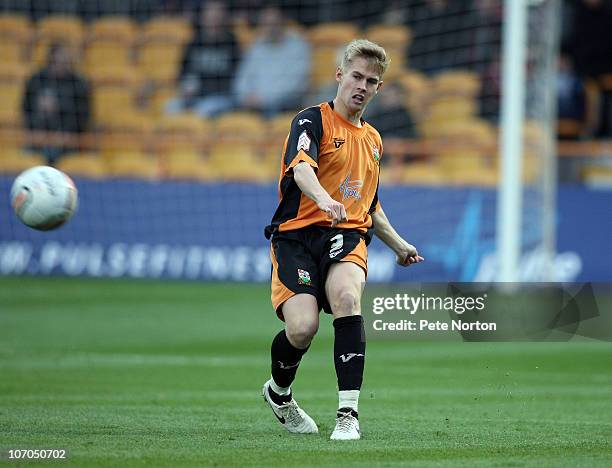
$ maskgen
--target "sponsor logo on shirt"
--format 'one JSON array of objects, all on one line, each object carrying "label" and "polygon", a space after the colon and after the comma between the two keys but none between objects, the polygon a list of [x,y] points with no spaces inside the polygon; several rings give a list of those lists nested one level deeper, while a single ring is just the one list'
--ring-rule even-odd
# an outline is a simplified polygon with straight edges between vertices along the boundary
[{"label": "sponsor logo on shirt", "polygon": [[333,140],[334,145],[336,149],[338,149],[345,143],[345,139],[341,138],[338,138],[334,137]]},{"label": "sponsor logo on shirt", "polygon": [[350,180],[350,173],[339,186],[340,193],[342,194],[343,200],[350,198],[354,198],[359,201],[361,198],[360,190],[364,183],[360,180]]}]

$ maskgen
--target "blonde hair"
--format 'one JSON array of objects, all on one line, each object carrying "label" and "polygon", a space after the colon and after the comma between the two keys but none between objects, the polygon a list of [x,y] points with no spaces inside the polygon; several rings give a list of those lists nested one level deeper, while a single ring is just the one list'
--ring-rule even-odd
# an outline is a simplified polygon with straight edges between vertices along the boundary
[{"label": "blonde hair", "polygon": [[349,66],[356,57],[361,57],[367,60],[376,67],[381,77],[382,77],[388,67],[390,60],[388,57],[384,48],[373,42],[366,39],[355,39],[346,46],[340,66],[344,72],[347,70]]}]

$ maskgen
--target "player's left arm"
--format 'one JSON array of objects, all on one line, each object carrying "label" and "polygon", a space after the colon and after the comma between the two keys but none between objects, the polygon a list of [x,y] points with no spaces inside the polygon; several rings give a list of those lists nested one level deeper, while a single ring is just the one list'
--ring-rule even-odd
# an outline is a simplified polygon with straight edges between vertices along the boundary
[{"label": "player's left arm", "polygon": [[423,261],[424,259],[413,245],[404,240],[397,232],[391,224],[383,210],[379,205],[377,209],[371,213],[376,236],[390,248],[396,255],[397,263],[402,266],[406,266]]}]

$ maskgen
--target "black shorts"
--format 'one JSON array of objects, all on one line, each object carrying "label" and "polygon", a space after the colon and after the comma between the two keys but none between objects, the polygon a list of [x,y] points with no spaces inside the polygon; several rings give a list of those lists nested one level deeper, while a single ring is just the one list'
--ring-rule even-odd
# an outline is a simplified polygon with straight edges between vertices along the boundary
[{"label": "black shorts", "polygon": [[277,232],[273,237],[271,243],[272,278],[271,299],[277,314],[282,321],[282,306],[286,300],[297,294],[306,293],[315,296],[320,310],[331,313],[331,309],[325,293],[325,282],[330,266],[334,263],[345,261],[353,262],[362,268],[367,276],[367,258],[366,237],[356,230],[339,229],[316,226],[310,226],[299,230],[286,232]]}]

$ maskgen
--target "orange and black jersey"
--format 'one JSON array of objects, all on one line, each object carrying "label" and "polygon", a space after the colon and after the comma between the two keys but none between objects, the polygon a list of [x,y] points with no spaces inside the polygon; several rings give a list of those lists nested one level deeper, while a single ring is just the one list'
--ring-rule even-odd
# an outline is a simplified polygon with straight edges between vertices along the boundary
[{"label": "orange and black jersey", "polygon": [[302,110],[293,120],[290,132],[284,144],[279,185],[279,194],[280,202],[270,225],[266,227],[266,237],[270,238],[274,233],[300,229],[312,225],[330,226],[330,219],[312,200],[301,192],[293,177],[293,169],[299,162],[306,162],[312,166],[322,187],[336,200],[344,204],[347,214],[347,221],[339,224],[337,228],[354,229],[365,234],[372,225],[371,214],[379,208],[378,195],[379,166],[382,153],[382,142],[379,133],[363,120],[362,127],[356,127],[333,110],[333,102],[328,102]]}]

